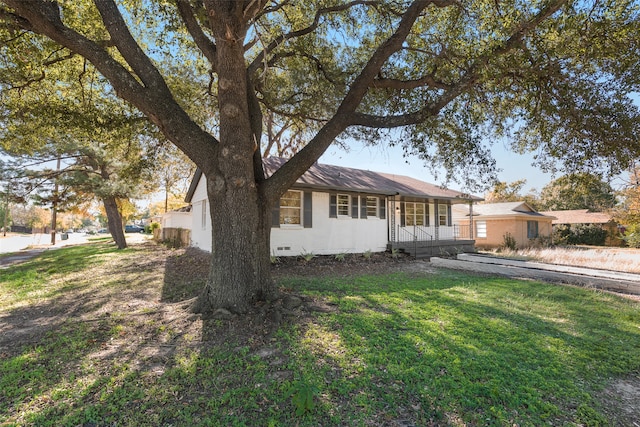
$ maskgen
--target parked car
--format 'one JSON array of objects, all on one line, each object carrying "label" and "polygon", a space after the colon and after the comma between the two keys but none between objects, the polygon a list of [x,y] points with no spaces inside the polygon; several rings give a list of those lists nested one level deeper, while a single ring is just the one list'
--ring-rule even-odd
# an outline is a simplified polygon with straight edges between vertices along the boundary
[{"label": "parked car", "polygon": [[126,225],[125,228],[125,233],[140,233],[144,232],[144,227],[143,227],[136,225]]}]

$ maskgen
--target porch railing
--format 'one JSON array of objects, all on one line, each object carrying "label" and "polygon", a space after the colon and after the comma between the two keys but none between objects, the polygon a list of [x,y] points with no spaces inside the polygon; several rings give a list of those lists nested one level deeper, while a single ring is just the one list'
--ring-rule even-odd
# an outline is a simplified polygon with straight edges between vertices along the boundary
[{"label": "porch railing", "polygon": [[403,226],[397,225],[397,229],[395,235],[395,242],[399,243],[403,242],[407,243],[416,241],[419,242],[431,242],[441,240],[471,240],[468,226],[461,226],[457,225],[436,227],[434,226]]},{"label": "porch railing", "polygon": [[395,236],[397,242],[412,242],[416,241],[421,242],[428,242],[434,240],[434,236],[428,231],[429,229],[428,227],[414,226],[403,226],[397,225],[397,232]]}]

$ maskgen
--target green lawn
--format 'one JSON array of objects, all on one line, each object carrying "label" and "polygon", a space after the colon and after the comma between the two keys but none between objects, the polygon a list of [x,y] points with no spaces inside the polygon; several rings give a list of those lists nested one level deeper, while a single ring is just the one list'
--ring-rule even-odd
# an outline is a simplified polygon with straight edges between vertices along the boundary
[{"label": "green lawn", "polygon": [[[279,284],[323,309],[285,318],[278,331],[268,336],[252,335],[235,321],[188,319],[192,326],[187,333],[177,326],[180,320],[158,322],[153,315],[178,303],[161,299],[167,280],[135,269],[136,263],[162,251],[154,260],[181,255],[163,248],[135,247],[118,253],[104,243],[51,251],[27,264],[0,271],[0,331],[18,314],[38,312],[32,307],[71,307],[70,301],[81,295],[88,299],[99,286],[102,304],[106,304],[105,287],[117,299],[125,292],[156,291],[152,306],[136,309],[123,307],[101,314],[74,314],[36,340],[13,343],[0,340],[0,425],[76,426],[81,425],[110,426],[364,426],[441,425],[464,426],[615,425],[617,414],[601,392],[616,379],[640,376],[640,303],[593,290],[449,272],[334,278],[287,277]],[[20,304],[20,298],[30,301],[29,307]]]}]

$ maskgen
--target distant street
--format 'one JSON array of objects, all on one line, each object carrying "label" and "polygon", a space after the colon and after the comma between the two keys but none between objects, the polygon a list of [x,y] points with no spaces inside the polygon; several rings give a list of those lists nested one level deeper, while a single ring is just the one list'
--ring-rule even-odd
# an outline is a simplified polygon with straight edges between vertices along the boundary
[{"label": "distant street", "polygon": [[55,246],[50,245],[51,237],[49,234],[33,234],[29,235],[25,234],[17,234],[9,234],[5,237],[0,236],[0,253],[5,253],[16,252],[31,247],[36,248],[43,248],[60,247],[71,244],[86,243],[88,236],[84,233],[70,233],[68,239],[62,240],[61,234],[56,234],[56,242]]}]

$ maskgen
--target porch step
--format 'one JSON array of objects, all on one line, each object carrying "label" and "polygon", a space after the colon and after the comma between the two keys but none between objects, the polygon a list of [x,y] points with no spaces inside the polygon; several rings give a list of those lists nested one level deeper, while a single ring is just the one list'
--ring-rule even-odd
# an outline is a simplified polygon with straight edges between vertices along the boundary
[{"label": "porch step", "polygon": [[432,253],[432,248],[417,248],[417,250],[410,249],[403,249],[402,251],[409,254],[410,255],[417,259],[428,260],[430,260],[430,258],[433,254]]},{"label": "porch step", "polygon": [[456,241],[421,242],[415,244],[411,242],[397,242],[389,245],[389,249],[396,249],[408,254],[418,259],[428,259],[433,256],[441,256],[452,255],[464,252],[475,252],[474,241],[462,240]]}]

